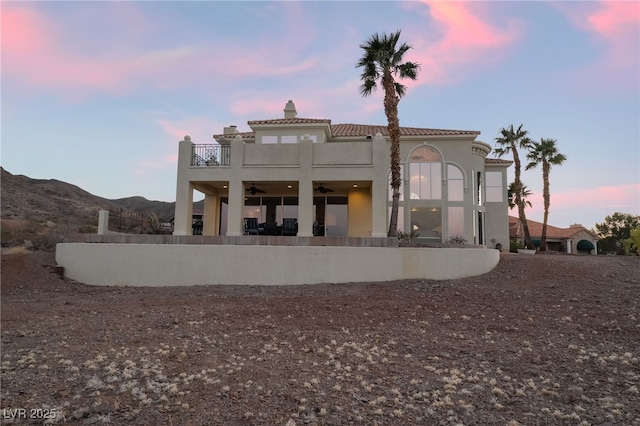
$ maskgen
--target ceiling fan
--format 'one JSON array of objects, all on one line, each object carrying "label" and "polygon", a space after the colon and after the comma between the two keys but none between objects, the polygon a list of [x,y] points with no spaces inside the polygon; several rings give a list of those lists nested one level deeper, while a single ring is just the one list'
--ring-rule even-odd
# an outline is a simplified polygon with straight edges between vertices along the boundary
[{"label": "ceiling fan", "polygon": [[265,192],[265,191],[256,187],[255,184],[252,184],[252,186],[246,189],[252,194],[250,195],[257,195],[255,194],[260,193],[264,194]]},{"label": "ceiling fan", "polygon": [[321,183],[320,184],[315,190],[321,192],[319,193],[323,193],[334,192],[334,190],[326,187]]}]

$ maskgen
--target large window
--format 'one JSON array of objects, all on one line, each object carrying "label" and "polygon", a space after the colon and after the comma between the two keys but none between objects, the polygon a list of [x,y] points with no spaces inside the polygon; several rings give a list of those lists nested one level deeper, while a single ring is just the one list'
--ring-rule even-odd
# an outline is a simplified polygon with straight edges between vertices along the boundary
[{"label": "large window", "polygon": [[464,213],[464,207],[448,207],[448,238],[450,239],[455,237],[459,237],[464,238],[465,234]]},{"label": "large window", "polygon": [[485,173],[486,197],[486,202],[503,202],[503,194],[504,192],[502,184],[502,173],[500,172],[489,171]]},{"label": "large window", "polygon": [[438,200],[442,198],[442,175],[441,156],[434,148],[427,146],[420,146],[413,151],[410,156],[410,199],[433,200]]},{"label": "large window", "polygon": [[411,222],[411,230],[415,231],[419,233],[419,238],[433,239],[441,241],[442,229],[441,209],[434,207],[412,207],[410,212]]},{"label": "large window", "polygon": [[323,196],[321,197],[314,197],[314,205],[315,209],[313,217],[314,221],[313,228],[313,234],[317,236],[348,236],[348,198],[340,196]]}]

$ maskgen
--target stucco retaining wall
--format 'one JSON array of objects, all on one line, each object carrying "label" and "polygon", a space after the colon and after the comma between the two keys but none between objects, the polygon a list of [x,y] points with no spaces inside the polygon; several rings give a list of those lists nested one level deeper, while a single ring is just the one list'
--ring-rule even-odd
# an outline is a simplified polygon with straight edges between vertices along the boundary
[{"label": "stucco retaining wall", "polygon": [[64,267],[65,277],[91,285],[136,286],[180,286],[218,284],[259,285],[290,285],[323,283],[374,282],[407,279],[453,279],[484,274],[493,269],[499,261],[498,250],[479,248],[406,248],[360,247],[292,246],[156,244],[63,243],[57,245],[56,260],[59,265]]}]

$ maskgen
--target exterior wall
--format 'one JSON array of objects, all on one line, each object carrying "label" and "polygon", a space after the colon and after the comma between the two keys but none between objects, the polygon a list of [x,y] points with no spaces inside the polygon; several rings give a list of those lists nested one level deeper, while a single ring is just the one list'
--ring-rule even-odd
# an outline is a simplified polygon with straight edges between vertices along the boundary
[{"label": "exterior wall", "polygon": [[445,280],[481,275],[493,269],[499,261],[498,250],[465,248],[402,248],[356,247],[278,246],[147,244],[121,244],[63,243],[56,246],[56,262],[64,268],[66,277],[90,285],[129,286],[182,286],[216,284],[263,285],[288,285],[353,282],[374,282],[409,279],[426,279]]},{"label": "exterior wall", "polygon": [[508,201],[507,194],[508,188],[506,166],[498,167],[488,166],[485,171],[494,171],[502,173],[502,181],[503,197],[502,202],[486,202],[485,226],[486,236],[486,246],[490,248],[495,248],[499,243],[501,251],[508,252],[510,249],[509,230],[508,225],[509,221],[508,216]]},{"label": "exterior wall", "polygon": [[369,191],[359,190],[353,190],[349,192],[348,201],[349,210],[348,217],[348,232],[350,237],[369,237],[371,234],[372,227],[371,214],[372,210],[371,195]]},{"label": "exterior wall", "polygon": [[[592,236],[592,235],[585,231],[580,231],[572,236],[572,237],[566,240],[565,244],[569,253],[569,246],[571,249],[571,253],[576,254],[586,254],[597,255],[598,251],[598,247],[597,244],[598,240]],[[577,250],[577,244],[582,240],[587,240],[592,242],[594,246],[594,250],[591,251],[591,253],[582,252]]]}]

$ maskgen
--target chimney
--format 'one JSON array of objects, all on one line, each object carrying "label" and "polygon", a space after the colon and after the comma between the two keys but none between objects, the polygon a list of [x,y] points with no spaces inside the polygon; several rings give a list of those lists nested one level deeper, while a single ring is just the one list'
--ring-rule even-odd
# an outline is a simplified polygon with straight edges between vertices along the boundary
[{"label": "chimney", "polygon": [[234,135],[238,133],[237,126],[235,125],[231,125],[228,127],[224,127],[223,134],[226,135]]},{"label": "chimney", "polygon": [[284,109],[284,114],[285,112],[284,118],[296,118],[297,116],[297,112],[294,104],[292,100],[289,100],[286,105]]}]

